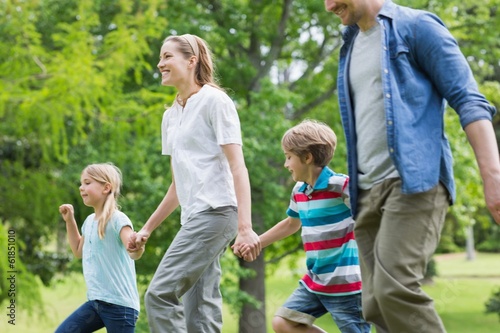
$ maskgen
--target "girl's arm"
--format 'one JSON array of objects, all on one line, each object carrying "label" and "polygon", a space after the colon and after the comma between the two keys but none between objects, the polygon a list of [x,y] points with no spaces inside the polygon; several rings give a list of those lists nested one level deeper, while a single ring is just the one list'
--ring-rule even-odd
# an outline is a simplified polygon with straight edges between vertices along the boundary
[{"label": "girl's arm", "polygon": [[130,238],[134,233],[131,227],[129,226],[125,226],[121,229],[120,233],[120,237],[125,248],[126,248],[129,255],[131,259],[136,260],[140,259],[143,254],[145,249],[145,245],[138,247],[133,250],[128,249],[128,243],[130,239]]},{"label": "girl's arm", "polygon": [[229,163],[233,178],[238,208],[238,233],[233,248],[235,254],[238,254],[239,247],[242,245],[246,245],[249,249],[248,258],[244,259],[251,261],[255,259],[260,253],[262,249],[258,235],[252,230],[251,211],[251,198],[250,183],[247,169],[245,164],[241,145],[235,144],[229,144],[221,146],[224,153]]},{"label": "girl's arm", "polygon": [[74,217],[74,207],[70,204],[63,204],[58,208],[61,214],[66,223],[67,234],[68,236],[68,241],[75,257],[82,258],[82,252],[84,241],[84,237],[80,235],[76,221]]}]

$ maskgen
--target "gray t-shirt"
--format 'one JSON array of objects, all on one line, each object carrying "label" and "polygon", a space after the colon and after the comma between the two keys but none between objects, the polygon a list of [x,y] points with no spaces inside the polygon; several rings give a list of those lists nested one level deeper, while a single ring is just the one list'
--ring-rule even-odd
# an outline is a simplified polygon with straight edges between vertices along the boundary
[{"label": "gray t-shirt", "polygon": [[354,111],[357,139],[358,174],[359,188],[364,189],[369,189],[375,184],[389,178],[398,177],[398,173],[389,155],[387,141],[386,120],[385,116],[382,81],[381,58],[381,28],[378,23],[369,30],[364,32],[360,31],[354,42],[349,69],[349,81]]}]

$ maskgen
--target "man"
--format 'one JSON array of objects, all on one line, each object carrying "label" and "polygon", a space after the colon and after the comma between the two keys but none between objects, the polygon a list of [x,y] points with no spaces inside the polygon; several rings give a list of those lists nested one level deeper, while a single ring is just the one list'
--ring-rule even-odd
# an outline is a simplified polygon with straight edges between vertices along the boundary
[{"label": "man", "polygon": [[432,299],[421,290],[420,283],[427,265],[437,246],[448,207],[455,199],[451,149],[444,133],[444,120],[445,100],[457,113],[475,154],[484,184],[486,203],[496,222],[500,224],[500,164],[497,144],[491,120],[496,111],[479,91],[470,69],[455,40],[439,18],[430,13],[396,5],[391,0],[325,0],[325,8],[339,17],[346,28],[343,34],[344,44],[340,52],[338,82],[339,101],[348,150],[351,202],[352,211],[356,221],[355,234],[359,249],[363,287],[363,313],[367,321],[374,323],[378,332],[405,333],[446,332],[434,307]]}]

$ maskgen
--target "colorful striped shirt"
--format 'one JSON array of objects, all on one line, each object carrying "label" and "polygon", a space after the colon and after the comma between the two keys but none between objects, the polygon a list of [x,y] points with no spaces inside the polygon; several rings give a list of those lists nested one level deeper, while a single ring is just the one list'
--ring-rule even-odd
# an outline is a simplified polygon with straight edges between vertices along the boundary
[{"label": "colorful striped shirt", "polygon": [[293,218],[300,218],[302,225],[302,240],[306,256],[307,271],[300,282],[311,292],[319,294],[336,296],[353,294],[361,292],[361,278],[357,245],[354,238],[354,223],[349,205],[348,176],[336,173],[327,167],[324,167],[313,188],[309,184],[302,182],[297,183],[292,192],[290,205],[286,213]]}]

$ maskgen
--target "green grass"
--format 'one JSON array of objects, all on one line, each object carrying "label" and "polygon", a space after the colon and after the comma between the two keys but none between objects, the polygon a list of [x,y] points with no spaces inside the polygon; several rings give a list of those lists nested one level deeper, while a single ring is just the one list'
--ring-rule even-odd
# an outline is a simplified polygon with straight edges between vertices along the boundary
[{"label": "green grass", "polygon": [[[448,333],[469,333],[473,332],[490,333],[500,333],[500,322],[496,314],[486,314],[484,305],[491,295],[493,290],[500,286],[500,254],[477,254],[475,261],[467,261],[464,254],[449,255],[437,256],[436,260],[439,277],[435,278],[433,284],[424,286],[424,290],[434,298],[436,307],[444,323]],[[81,275],[76,274],[69,277],[62,283],[50,288],[43,288],[42,295],[46,312],[45,318],[29,317],[22,309],[22,304],[18,304],[15,326],[9,325],[3,310],[0,323],[0,333],[18,333],[22,332],[39,333],[52,333],[60,322],[85,301],[86,288]],[[272,332],[270,322],[274,312],[297,286],[299,276],[293,274],[287,269],[277,271],[273,277],[269,277],[266,281],[266,308],[268,332]],[[236,333],[238,322],[236,317],[231,314],[228,308],[224,305],[224,324],[223,333]],[[339,332],[330,316],[324,316],[315,323],[330,333],[335,333]],[[98,332],[105,332],[104,329]]]},{"label": "green grass", "polygon": [[491,295],[491,291],[500,285],[500,278],[491,279],[491,278],[480,279],[476,278],[462,278],[458,279],[448,278],[438,278],[433,285],[427,286],[423,289],[435,300],[435,306],[439,313],[449,333],[465,333],[469,332],[496,333],[500,332],[500,323],[497,315],[485,313],[485,303]]},{"label": "green grass", "polygon": [[435,257],[439,277],[472,277],[485,278],[490,277],[500,279],[500,255],[492,253],[477,253],[475,256],[475,260],[468,261],[465,254],[461,253],[456,254],[449,254],[439,255]]}]

